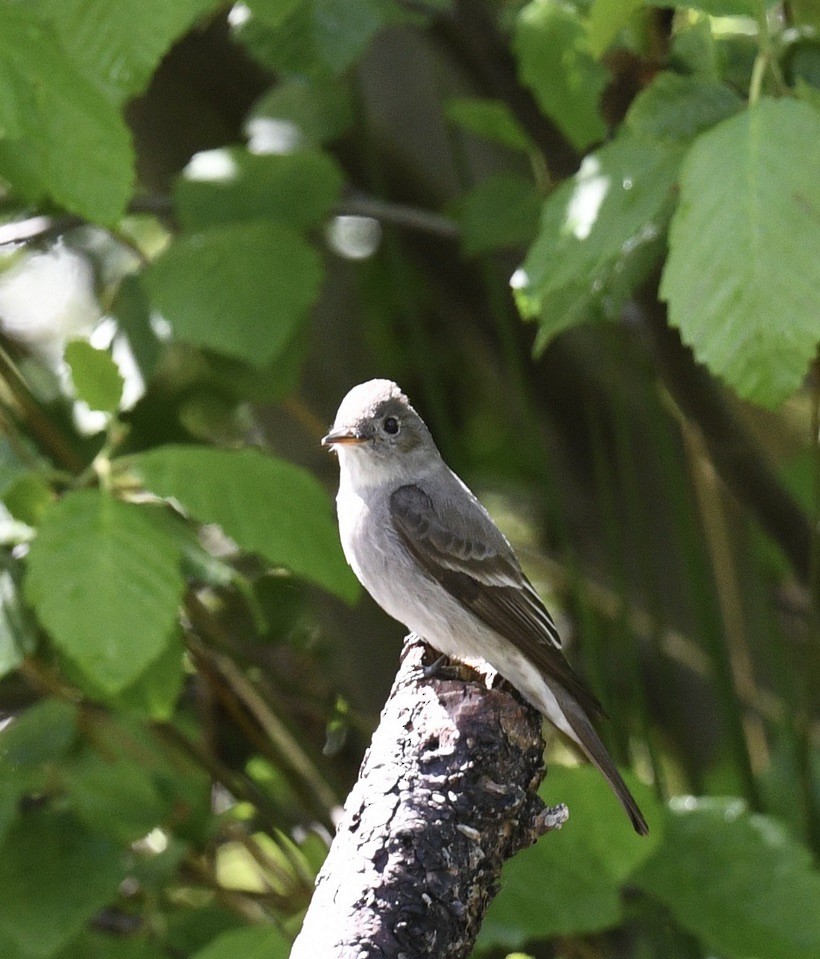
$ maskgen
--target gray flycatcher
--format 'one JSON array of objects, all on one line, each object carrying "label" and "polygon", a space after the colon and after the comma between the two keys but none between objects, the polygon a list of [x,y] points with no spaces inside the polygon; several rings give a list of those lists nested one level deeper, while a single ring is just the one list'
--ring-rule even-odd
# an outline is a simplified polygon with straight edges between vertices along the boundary
[{"label": "gray flycatcher", "polygon": [[604,715],[601,705],[565,660],[555,623],[521,568],[512,547],[471,491],[445,464],[424,422],[395,383],[377,378],[354,387],[341,402],[332,430],[321,443],[338,451],[340,478],[337,507],[341,541],[346,559],[369,594],[389,614],[444,655],[470,665],[487,663],[572,741],[603,774],[626,811],[637,833],[648,833],[646,821],[589,719]]}]

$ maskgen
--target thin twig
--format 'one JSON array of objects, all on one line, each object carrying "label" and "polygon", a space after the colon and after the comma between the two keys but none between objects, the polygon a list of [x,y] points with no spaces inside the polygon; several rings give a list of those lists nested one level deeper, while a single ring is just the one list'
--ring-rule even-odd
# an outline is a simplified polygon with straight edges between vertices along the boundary
[{"label": "thin twig", "polygon": [[335,213],[339,215],[349,215],[370,217],[383,223],[432,235],[451,240],[458,240],[461,232],[458,222],[451,218],[428,210],[387,201],[356,192],[350,194],[338,204]]}]

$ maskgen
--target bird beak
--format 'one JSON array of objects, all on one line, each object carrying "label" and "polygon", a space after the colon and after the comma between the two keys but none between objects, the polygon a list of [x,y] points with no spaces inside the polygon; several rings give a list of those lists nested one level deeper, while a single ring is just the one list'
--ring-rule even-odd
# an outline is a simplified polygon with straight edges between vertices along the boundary
[{"label": "bird beak", "polygon": [[367,438],[363,434],[356,430],[343,428],[338,430],[331,431],[321,440],[321,444],[326,447],[332,447],[338,445],[359,445],[365,442]]}]

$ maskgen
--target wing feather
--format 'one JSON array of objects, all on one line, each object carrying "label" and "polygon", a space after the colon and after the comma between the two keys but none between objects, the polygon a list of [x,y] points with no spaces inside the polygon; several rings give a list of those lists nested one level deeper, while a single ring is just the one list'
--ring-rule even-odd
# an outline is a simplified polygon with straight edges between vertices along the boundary
[{"label": "wing feather", "polygon": [[467,609],[523,652],[544,675],[560,683],[583,708],[594,715],[603,715],[602,706],[571,668],[562,653],[560,638],[552,618],[533,587],[522,571],[512,550],[504,539],[500,546],[457,532],[440,519],[428,494],[414,483],[398,488],[391,496],[390,509],[393,525],[407,548],[422,568]]}]

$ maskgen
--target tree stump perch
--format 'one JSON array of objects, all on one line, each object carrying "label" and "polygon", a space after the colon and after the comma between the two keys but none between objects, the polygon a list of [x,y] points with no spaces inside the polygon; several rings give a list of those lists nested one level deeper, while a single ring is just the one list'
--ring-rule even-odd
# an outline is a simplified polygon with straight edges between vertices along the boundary
[{"label": "tree stump perch", "polygon": [[466,959],[471,951],[488,905],[498,889],[503,861],[567,819],[566,807],[546,808],[536,792],[544,776],[542,717],[507,686],[489,689],[481,675],[458,665],[459,678],[427,677],[425,670],[437,655],[413,634],[406,638],[400,668],[321,872],[302,929],[293,946],[290,959],[412,959],[435,956],[444,959]]}]

